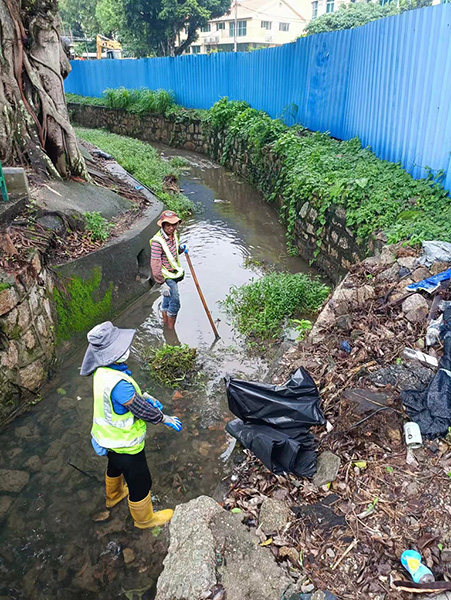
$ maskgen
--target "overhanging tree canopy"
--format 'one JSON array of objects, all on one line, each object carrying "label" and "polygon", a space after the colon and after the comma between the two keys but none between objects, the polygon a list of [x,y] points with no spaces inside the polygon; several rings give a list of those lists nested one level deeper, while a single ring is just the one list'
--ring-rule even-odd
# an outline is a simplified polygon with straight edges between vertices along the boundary
[{"label": "overhanging tree canopy", "polygon": [[[146,56],[153,54],[160,56],[178,56],[197,38],[197,30],[206,24],[209,19],[221,16],[230,9],[231,0],[98,0],[97,5],[96,15],[101,27],[105,31],[117,31],[120,40],[130,47],[137,56]],[[180,45],[176,47],[177,35],[184,29],[188,37]]]}]

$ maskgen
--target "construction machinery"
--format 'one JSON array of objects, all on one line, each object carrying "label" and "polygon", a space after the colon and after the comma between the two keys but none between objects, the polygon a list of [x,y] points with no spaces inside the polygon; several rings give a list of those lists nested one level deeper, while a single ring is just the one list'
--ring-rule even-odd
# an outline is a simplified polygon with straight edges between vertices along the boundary
[{"label": "construction machinery", "polygon": [[99,34],[96,37],[96,53],[97,59],[102,59],[102,50],[106,50],[106,58],[113,59],[122,59],[122,47],[121,43],[115,40],[114,41]]}]

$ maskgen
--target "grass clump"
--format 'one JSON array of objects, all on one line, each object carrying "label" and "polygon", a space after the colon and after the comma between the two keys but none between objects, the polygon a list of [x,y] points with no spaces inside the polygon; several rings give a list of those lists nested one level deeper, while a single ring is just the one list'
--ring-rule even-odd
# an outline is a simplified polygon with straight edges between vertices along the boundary
[{"label": "grass clump", "polygon": [[123,109],[131,113],[144,114],[150,112],[161,114],[166,114],[169,108],[173,107],[175,103],[174,92],[160,89],[155,91],[146,88],[136,89],[127,89],[122,87],[115,89],[108,89],[104,92],[107,107]]},{"label": "grass clump", "polygon": [[294,318],[306,313],[314,313],[329,295],[329,288],[317,279],[302,273],[273,272],[259,279],[239,287],[232,288],[224,303],[227,310],[233,316],[237,329],[246,336],[255,340],[269,341],[278,337],[287,318]]},{"label": "grass clump", "polygon": [[187,378],[194,369],[196,360],[196,348],[191,348],[186,344],[179,346],[172,346],[166,344],[159,348],[152,349],[148,358],[149,369],[152,377],[159,383],[166,386],[175,387]]},{"label": "grass clump", "polygon": [[151,145],[136,139],[122,136],[98,129],[76,128],[76,132],[79,137],[97,146],[114,157],[116,161],[144,185],[152,190],[169,209],[175,211],[183,219],[193,213],[195,204],[180,192],[174,193],[164,188],[164,179],[168,176],[179,177],[179,169],[168,162],[161,159],[158,153]]},{"label": "grass clump", "polygon": [[66,100],[69,104],[69,102],[87,105],[102,106],[107,106],[105,96],[99,97],[88,97],[70,93],[65,93]]},{"label": "grass clump", "polygon": [[86,229],[90,236],[93,241],[106,241],[110,235],[111,229],[115,226],[107,221],[100,213],[95,211],[93,212],[85,212],[84,214],[86,225]]}]

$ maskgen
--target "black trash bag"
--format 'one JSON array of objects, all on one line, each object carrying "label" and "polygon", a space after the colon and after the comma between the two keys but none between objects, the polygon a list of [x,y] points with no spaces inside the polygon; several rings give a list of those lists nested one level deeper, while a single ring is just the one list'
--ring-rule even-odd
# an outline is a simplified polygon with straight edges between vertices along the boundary
[{"label": "black trash bag", "polygon": [[240,418],[227,424],[226,430],[246,448],[250,450],[274,473],[290,472],[299,476],[312,477],[316,470],[316,459],[317,455],[314,445],[314,437],[309,430],[311,426],[324,424],[325,420],[320,404],[320,397],[316,386],[308,372],[302,367],[293,374],[285,385],[276,385],[226,378],[227,396],[231,412]]},{"label": "black trash bag", "polygon": [[444,353],[438,365],[438,371],[427,388],[423,391],[413,390],[406,390],[401,393],[401,398],[410,419],[418,424],[421,432],[424,437],[431,439],[446,435],[451,424],[451,309],[447,309],[444,314],[443,323],[440,335],[444,343]]},{"label": "black trash bag", "polygon": [[241,419],[236,419],[226,424],[226,431],[238,440],[243,446],[251,451],[271,472],[277,474],[288,472],[304,477],[312,477],[316,471],[317,452],[314,448],[314,436],[306,429],[299,433],[298,439],[291,438],[284,432],[265,425],[245,424]]},{"label": "black trash bag", "polygon": [[301,366],[290,378],[285,385],[277,385],[226,378],[226,385],[229,408],[232,413],[247,423],[265,423],[276,427],[280,430],[323,424],[325,420],[320,405],[320,397],[314,381],[306,370]]}]

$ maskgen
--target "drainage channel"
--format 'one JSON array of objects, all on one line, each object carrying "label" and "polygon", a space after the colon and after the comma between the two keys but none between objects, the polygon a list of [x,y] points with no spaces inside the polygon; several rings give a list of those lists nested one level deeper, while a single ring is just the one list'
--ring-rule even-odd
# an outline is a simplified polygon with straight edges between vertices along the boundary
[{"label": "drainage channel", "polygon": [[[22,473],[10,473],[8,483],[0,481],[0,596],[15,600],[153,598],[168,540],[167,527],[162,531],[139,531],[133,528],[125,502],[114,508],[109,516],[105,513],[103,484],[105,460],[94,455],[90,443],[90,429],[92,414],[91,380],[77,375],[84,351],[83,347],[62,366],[42,392],[43,400],[0,432],[0,468]],[[185,429],[178,434],[162,426],[149,426],[146,452],[153,480],[153,496],[156,507],[173,507],[201,494],[217,494],[225,474],[225,466],[220,456],[228,446],[224,426],[229,417],[222,380],[226,374],[262,380],[268,369],[268,357],[257,357],[248,352],[244,341],[234,330],[221,304],[231,286],[245,283],[272,268],[294,272],[313,272],[302,259],[286,254],[285,232],[276,215],[255,190],[230,172],[198,155],[157,145],[162,157],[183,156],[189,164],[181,183],[184,193],[200,205],[200,210],[181,227],[181,240],[187,244],[208,304],[217,323],[221,339],[216,343],[189,272],[180,284],[182,306],[177,325],[178,340],[198,349],[199,374],[195,382],[180,393],[154,385],[142,359],[147,347],[161,346],[165,341],[159,316],[159,291],[150,292],[132,304],[115,322],[118,326],[137,328],[137,333],[129,365],[141,386],[161,400],[168,414],[175,414],[181,418]]]}]

